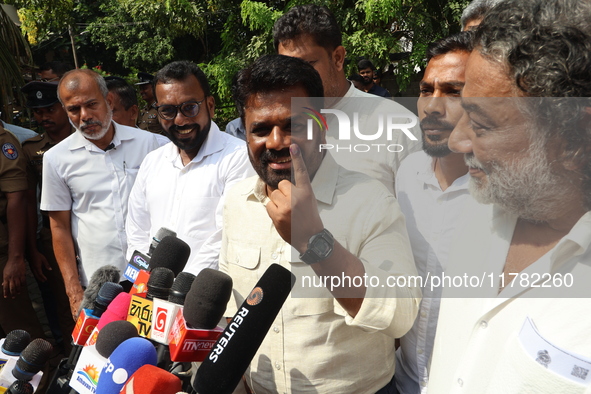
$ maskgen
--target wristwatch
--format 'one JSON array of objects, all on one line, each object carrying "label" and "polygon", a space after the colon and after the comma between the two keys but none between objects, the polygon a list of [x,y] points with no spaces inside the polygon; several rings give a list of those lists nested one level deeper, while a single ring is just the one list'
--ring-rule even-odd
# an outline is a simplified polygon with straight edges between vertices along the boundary
[{"label": "wristwatch", "polygon": [[320,232],[314,235],[310,238],[307,246],[307,250],[302,254],[300,254],[300,260],[309,265],[317,263],[329,257],[333,251],[334,245],[334,237],[326,228]]}]

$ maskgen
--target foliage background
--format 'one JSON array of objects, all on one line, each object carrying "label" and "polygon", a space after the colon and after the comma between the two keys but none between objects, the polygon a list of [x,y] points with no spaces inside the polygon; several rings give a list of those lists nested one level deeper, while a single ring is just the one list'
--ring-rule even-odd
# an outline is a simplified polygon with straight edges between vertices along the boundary
[{"label": "foliage background", "polygon": [[230,94],[231,80],[236,71],[263,54],[273,52],[271,31],[275,21],[294,5],[313,3],[326,6],[334,12],[343,32],[344,45],[348,53],[347,73],[356,73],[356,62],[361,57],[367,57],[386,73],[384,78],[399,91],[403,91],[424,65],[424,52],[428,43],[460,30],[459,21],[461,12],[470,0],[294,0],[290,1],[170,0],[4,0],[18,8],[22,23],[21,30],[31,46],[34,63],[39,65],[51,60],[61,60],[74,64],[68,28],[72,28],[80,66],[99,67],[105,72],[125,77],[133,84],[137,71],[154,72],[170,61],[185,59],[197,62],[210,78],[218,106],[217,121],[223,124],[235,116]]}]

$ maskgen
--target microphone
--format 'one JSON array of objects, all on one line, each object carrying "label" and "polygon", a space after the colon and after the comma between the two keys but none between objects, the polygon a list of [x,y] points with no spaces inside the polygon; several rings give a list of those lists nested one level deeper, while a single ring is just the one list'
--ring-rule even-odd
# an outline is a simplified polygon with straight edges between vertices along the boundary
[{"label": "microphone", "polygon": [[187,272],[181,272],[174,281],[168,297],[168,302],[162,299],[156,298],[153,301],[152,327],[151,336],[152,340],[164,345],[168,345],[169,341],[169,333],[175,318],[179,310],[184,303],[186,295],[190,289],[195,277],[194,275]]},{"label": "microphone", "polygon": [[173,271],[175,276],[179,274],[184,268],[189,258],[191,250],[188,244],[182,240],[178,238],[170,236],[165,236],[163,238],[155,249],[152,255],[149,266],[150,271],[157,267],[166,267]]},{"label": "microphone", "polygon": [[96,390],[96,394],[115,394],[119,393],[131,375],[135,372],[142,366],[148,364],[155,366],[157,361],[156,351],[150,341],[146,339],[137,337],[128,339],[122,343],[115,349],[102,369]]},{"label": "microphone", "polygon": [[145,365],[141,367],[132,375],[123,388],[120,393],[123,394],[175,394],[182,389],[182,384],[180,379],[169,372],[151,365]]},{"label": "microphone", "polygon": [[178,311],[168,336],[170,355],[171,360],[177,362],[202,361],[214,344],[222,330],[220,327],[216,327],[223,316],[232,291],[232,280],[227,274],[213,269],[204,268],[194,280],[186,297],[184,308]]},{"label": "microphone", "polygon": [[150,245],[148,255],[152,255],[154,251],[164,237],[168,236],[172,237],[176,237],[177,233],[165,227],[161,227],[163,228],[160,228],[152,239],[152,241]]},{"label": "microphone", "polygon": [[119,293],[123,292],[123,288],[120,284],[111,282],[105,282],[99,291],[97,296],[94,302],[94,307],[91,314],[97,317],[101,317],[104,312],[109,305],[113,300]]},{"label": "microphone", "polygon": [[[126,340],[138,336],[137,331],[133,325],[123,320],[109,322],[101,328],[96,338],[96,344],[84,347],[79,360],[72,373],[69,385],[78,392],[82,394],[93,394],[96,390],[100,376],[100,372],[115,349]],[[117,303],[117,300],[112,301]]]},{"label": "microphone", "polygon": [[215,345],[194,376],[191,383],[194,390],[201,394],[229,394],[233,392],[257,351],[295,283],[295,276],[288,270],[277,264],[272,264],[262,276],[218,339]]},{"label": "microphone", "polygon": [[148,291],[145,299],[137,295],[133,295],[126,320],[130,322],[137,328],[139,335],[145,338],[150,338],[152,322],[153,298],[160,298],[167,299],[171,287],[174,281],[174,274],[170,269],[163,267],[157,267],[152,270],[148,284]]},{"label": "microphone", "polygon": [[24,330],[17,329],[10,332],[5,338],[0,341],[0,347],[2,354],[0,354],[0,360],[6,356],[11,357],[18,358],[23,350],[27,347],[31,340],[30,334]]},{"label": "microphone", "polygon": [[37,338],[32,341],[21,353],[12,372],[13,376],[18,380],[29,381],[41,370],[50,358],[53,347],[49,342],[41,338]]},{"label": "microphone", "polygon": [[148,290],[146,296],[147,300],[152,300],[155,298],[164,299],[168,299],[170,291],[174,281],[175,275],[171,269],[164,267],[156,267],[151,271],[147,286]]},{"label": "microphone", "polygon": [[198,329],[211,329],[217,326],[224,314],[228,302],[231,296],[233,283],[231,277],[220,271],[208,268],[204,268],[199,274],[193,282],[191,287],[187,295],[186,303],[184,307],[183,314],[186,321],[190,327]]},{"label": "microphone", "polygon": [[88,286],[84,292],[83,299],[81,303],[80,310],[85,309],[93,309],[95,301],[102,286],[108,282],[118,283],[120,280],[120,270],[112,265],[107,265],[101,267],[94,272],[88,284]]},{"label": "microphone", "polygon": [[52,350],[52,345],[44,339],[39,338],[30,342],[21,353],[18,358],[11,357],[7,359],[5,364],[0,369],[0,393],[5,392],[17,380],[28,382],[36,389],[44,373],[40,372],[50,358]]},{"label": "microphone", "polygon": [[148,270],[140,269],[136,277],[130,294],[136,294],[143,297],[145,296],[150,273],[155,267],[163,267],[171,269],[176,277],[184,268],[188,260],[190,253],[190,247],[183,241],[178,238],[165,236],[155,249],[149,263]]},{"label": "microphone", "polygon": [[106,358],[110,357],[114,350],[122,343],[126,340],[132,338],[139,336],[137,330],[133,324],[124,320],[119,320],[117,321],[113,321],[104,326],[99,333],[96,342],[96,350],[102,357]]},{"label": "microphone", "polygon": [[126,320],[128,311],[132,296],[124,292],[120,292],[109,305],[94,328],[85,345],[86,346],[94,345],[96,343],[98,335],[101,329],[112,321]]},{"label": "microphone", "polygon": [[10,386],[6,392],[6,394],[32,394],[34,393],[34,389],[32,385],[28,382],[19,380],[17,380]]}]

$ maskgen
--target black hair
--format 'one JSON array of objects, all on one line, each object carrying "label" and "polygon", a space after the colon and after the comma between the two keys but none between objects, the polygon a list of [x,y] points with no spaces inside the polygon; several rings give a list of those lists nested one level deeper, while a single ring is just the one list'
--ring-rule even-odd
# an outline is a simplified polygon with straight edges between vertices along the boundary
[{"label": "black hair", "polygon": [[244,110],[246,103],[250,97],[256,94],[273,92],[288,88],[299,86],[305,89],[309,97],[324,97],[324,92],[321,78],[316,70],[308,63],[298,58],[291,57],[280,55],[264,55],[258,59],[250,66],[238,72],[234,78],[232,89],[233,96],[238,112],[244,123]]},{"label": "black hair", "polygon": [[54,74],[55,74],[60,78],[67,72],[73,69],[73,67],[69,64],[64,62],[56,61],[53,61],[45,63],[43,65],[39,67],[39,71],[47,71],[52,70]]},{"label": "black hair", "polygon": [[188,61],[174,61],[176,62],[169,63],[156,73],[152,82],[152,85],[154,89],[154,97],[156,97],[155,88],[158,83],[166,84],[175,81],[182,81],[191,75],[195,76],[199,83],[206,97],[210,96],[211,94],[210,86],[206,76],[203,72],[195,63]]},{"label": "black hair", "polygon": [[273,28],[274,45],[276,52],[279,44],[296,39],[303,35],[310,35],[318,46],[325,48],[330,53],[339,46],[342,46],[342,36],[341,31],[335,17],[327,7],[309,4],[294,7],[277,20]]},{"label": "black hair", "polygon": [[458,51],[471,52],[473,49],[474,31],[465,31],[450,35],[433,43],[429,44],[426,53],[428,63],[432,58],[452,52]]},{"label": "black hair", "polygon": [[133,105],[138,105],[137,95],[135,89],[124,80],[120,79],[107,79],[106,83],[108,90],[119,96],[122,105],[124,106],[125,110],[129,110]]},{"label": "black hair", "polygon": [[362,70],[369,68],[372,70],[375,70],[375,67],[371,61],[367,59],[362,59],[357,63],[357,67],[359,71]]},{"label": "black hair", "polygon": [[350,74],[347,79],[350,81],[355,81],[363,83],[364,81],[363,77],[362,77],[358,74]]}]

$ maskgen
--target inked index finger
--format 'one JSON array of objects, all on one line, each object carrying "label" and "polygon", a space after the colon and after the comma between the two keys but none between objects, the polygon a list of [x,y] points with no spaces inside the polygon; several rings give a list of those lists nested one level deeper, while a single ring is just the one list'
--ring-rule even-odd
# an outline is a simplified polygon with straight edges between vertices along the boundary
[{"label": "inked index finger", "polygon": [[290,153],[292,161],[292,165],[294,176],[295,185],[298,187],[301,187],[305,185],[310,185],[310,179],[308,173],[307,168],[301,154],[301,150],[297,144],[290,144]]}]

